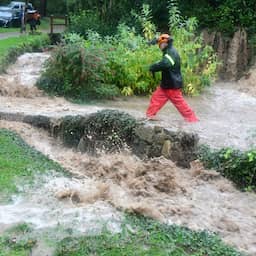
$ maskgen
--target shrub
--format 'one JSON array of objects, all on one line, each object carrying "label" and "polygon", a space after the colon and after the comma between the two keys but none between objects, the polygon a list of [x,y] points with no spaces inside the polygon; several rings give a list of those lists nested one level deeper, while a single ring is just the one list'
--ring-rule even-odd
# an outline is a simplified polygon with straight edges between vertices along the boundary
[{"label": "shrub", "polygon": [[243,152],[239,150],[235,150],[230,148],[226,148],[219,150],[212,150],[205,146],[200,149],[199,155],[206,168],[211,168],[215,169],[221,173],[225,177],[233,181],[239,187],[243,189],[250,190],[256,190],[256,150],[254,149]]},{"label": "shrub", "polygon": [[[124,24],[119,24],[116,35],[111,37],[107,36],[103,37],[100,33],[87,29],[86,34],[86,41],[74,33],[68,35],[64,45],[57,48],[56,51],[48,65],[47,71],[40,81],[39,86],[57,94],[67,96],[84,99],[92,95],[95,98],[111,97],[117,95],[117,86],[123,95],[127,96],[135,94],[140,95],[145,95],[151,93],[160,82],[160,71],[154,78],[149,71],[149,65],[161,59],[161,51],[156,47],[147,45],[147,41],[141,36],[137,34],[134,28],[131,28]],[[202,91],[204,87],[209,85],[214,77],[218,63],[211,47],[203,45],[201,36],[196,36],[197,21],[193,18],[185,20],[181,17],[175,1],[170,1],[170,25],[175,41],[175,45],[180,53],[182,61],[182,71],[184,79],[184,92],[189,95],[197,95]],[[155,32],[155,27],[151,21],[151,12],[148,5],[143,5],[142,14],[134,16],[139,20],[146,39],[150,39]]]},{"label": "shrub", "polygon": [[84,42],[76,39],[76,42],[67,42],[66,44],[57,46],[50,59],[46,65],[46,69],[42,76],[39,80],[37,84],[40,88],[54,94],[61,95],[71,98],[81,99],[83,100],[89,98],[111,98],[118,94],[118,89],[112,85],[107,85],[104,81],[104,75],[107,71],[106,60],[102,51],[92,45],[84,48]]},{"label": "shrub", "polygon": [[78,12],[70,15],[70,21],[69,30],[70,32],[79,34],[85,38],[87,37],[87,33],[89,29],[90,30],[96,31],[104,35],[111,34],[114,30],[115,29],[111,27],[106,25],[100,18],[100,17],[99,13],[95,10],[82,10]]},{"label": "shrub", "polygon": [[[157,60],[159,56],[159,50],[153,47],[148,47],[144,39],[140,36],[138,36],[134,30],[123,24],[119,24],[118,31],[115,37],[111,39],[111,44],[107,46],[110,50],[105,50],[108,60],[107,64],[109,67],[110,73],[106,74],[106,80],[110,83],[116,84],[119,87],[122,94],[128,96],[134,94],[147,94],[153,91],[157,83],[159,82],[159,76],[157,76],[158,79],[154,79],[148,70],[149,64]],[[104,43],[100,44],[104,46]]]},{"label": "shrub", "polygon": [[136,125],[136,121],[133,117],[126,113],[114,110],[104,110],[90,115],[86,121],[86,125],[84,131],[86,138],[89,143],[87,144],[94,147],[98,147],[94,144],[100,143],[102,145],[97,145],[101,148],[108,152],[112,152],[119,151],[126,147],[126,145],[129,145],[133,138],[134,134],[134,129]]},{"label": "shrub", "polygon": [[[160,82],[160,74],[158,73],[156,78],[152,77],[148,70],[150,64],[161,59],[161,53],[157,47],[151,47],[147,46],[145,39],[137,35],[134,30],[123,24],[118,27],[117,35],[114,37],[118,39],[118,43],[112,43],[113,51],[109,51],[109,60],[108,62],[110,69],[114,76],[109,77],[110,81],[118,86],[124,95],[141,94],[146,94],[151,93]],[[204,46],[201,36],[196,36],[197,22],[196,18],[183,19],[177,6],[176,1],[170,1],[169,10],[169,21],[170,29],[174,38],[174,43],[181,56],[182,62],[182,70],[184,81],[184,86],[183,90],[186,95],[197,95],[202,91],[205,86],[209,86],[211,82],[215,77],[218,63],[216,55],[211,46]],[[151,21],[151,11],[147,5],[143,5],[142,13],[134,15],[140,22],[146,39],[151,39],[152,33],[155,33],[155,27]]]}]

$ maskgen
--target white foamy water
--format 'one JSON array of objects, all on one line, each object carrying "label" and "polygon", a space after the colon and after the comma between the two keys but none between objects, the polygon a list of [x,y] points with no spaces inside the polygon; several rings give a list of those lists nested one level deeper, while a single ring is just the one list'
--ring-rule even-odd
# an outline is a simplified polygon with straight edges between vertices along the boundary
[{"label": "white foamy water", "polygon": [[83,179],[83,181],[76,180],[64,177],[45,176],[42,180],[42,176],[33,188],[20,188],[22,193],[18,196],[13,197],[13,202],[5,205],[0,205],[0,225],[11,225],[24,222],[32,224],[35,229],[48,228],[55,228],[59,226],[72,229],[83,233],[94,232],[98,232],[105,226],[113,232],[120,232],[120,224],[122,217],[121,213],[107,203],[100,200],[87,204],[80,205],[69,198],[58,199],[56,195],[61,192],[69,190],[76,191],[84,191],[84,193],[90,193],[95,185],[95,183],[91,181]]}]

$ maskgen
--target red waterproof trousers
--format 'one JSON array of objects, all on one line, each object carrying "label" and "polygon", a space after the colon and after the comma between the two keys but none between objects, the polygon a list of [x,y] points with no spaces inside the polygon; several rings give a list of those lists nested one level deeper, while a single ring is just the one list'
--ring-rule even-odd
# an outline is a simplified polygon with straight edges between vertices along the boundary
[{"label": "red waterproof trousers", "polygon": [[149,106],[147,110],[146,114],[148,118],[153,118],[157,113],[164,105],[169,99],[174,105],[187,122],[196,122],[199,120],[198,119],[193,111],[186,102],[183,97],[181,89],[163,89],[159,86],[154,93],[152,95]]}]

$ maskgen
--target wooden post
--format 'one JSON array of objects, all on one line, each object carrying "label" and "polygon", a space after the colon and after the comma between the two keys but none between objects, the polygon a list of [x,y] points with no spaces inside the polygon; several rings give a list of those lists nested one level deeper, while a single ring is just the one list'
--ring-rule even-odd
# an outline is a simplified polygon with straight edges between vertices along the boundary
[{"label": "wooden post", "polygon": [[40,13],[42,16],[46,16],[47,6],[47,0],[40,0]]},{"label": "wooden post", "polygon": [[53,34],[53,15],[51,15],[50,18],[50,34]]},{"label": "wooden post", "polygon": [[[50,34],[53,34],[54,30],[54,26],[63,26],[67,27],[68,25],[68,15],[62,16],[58,16],[50,15]],[[54,23],[54,19],[58,19],[62,20],[61,24],[58,20],[57,23]]]},{"label": "wooden post", "polygon": [[26,31],[27,17],[27,12],[28,8],[27,10],[28,2],[28,0],[25,0],[24,14],[24,27]]},{"label": "wooden post", "polygon": [[67,27],[68,23],[68,17],[69,16],[65,15],[65,27]]}]

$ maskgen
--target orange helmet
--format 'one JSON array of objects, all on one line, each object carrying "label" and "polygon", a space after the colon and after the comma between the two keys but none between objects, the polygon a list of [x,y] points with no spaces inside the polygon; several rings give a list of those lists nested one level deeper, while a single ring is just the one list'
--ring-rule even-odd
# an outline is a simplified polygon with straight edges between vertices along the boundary
[{"label": "orange helmet", "polygon": [[168,43],[171,38],[170,35],[166,34],[161,34],[158,39],[157,41],[159,46],[161,43]]}]

